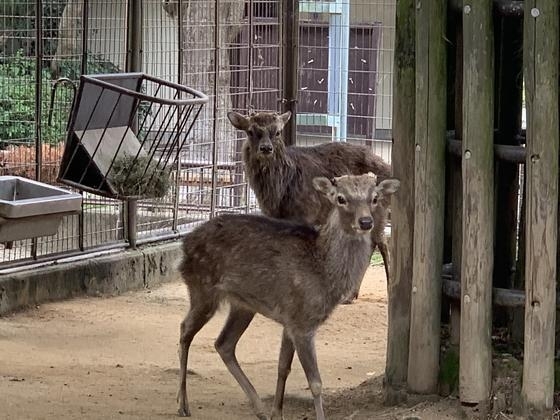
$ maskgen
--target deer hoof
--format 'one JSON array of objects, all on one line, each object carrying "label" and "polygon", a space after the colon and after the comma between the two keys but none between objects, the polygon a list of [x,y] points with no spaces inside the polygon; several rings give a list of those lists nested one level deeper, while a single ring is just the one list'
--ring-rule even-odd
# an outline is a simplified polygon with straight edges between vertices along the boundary
[{"label": "deer hoof", "polygon": [[181,417],[190,417],[191,415],[190,411],[188,408],[182,407],[183,408],[179,408],[178,412],[178,416]]}]

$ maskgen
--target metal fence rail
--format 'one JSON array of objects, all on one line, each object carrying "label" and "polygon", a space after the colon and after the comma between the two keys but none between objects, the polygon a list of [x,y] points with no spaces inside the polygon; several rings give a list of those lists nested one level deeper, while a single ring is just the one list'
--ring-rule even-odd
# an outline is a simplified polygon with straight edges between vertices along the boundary
[{"label": "metal fence rail", "polygon": [[[243,112],[280,109],[283,96],[282,49],[284,0],[201,0],[194,2],[183,0],[8,0],[0,3],[0,175],[19,175],[55,184],[61,157],[73,92],[68,83],[59,84],[51,104],[54,81],[62,76],[76,82],[81,74],[91,74],[139,71],[204,92],[210,98],[194,126],[172,173],[172,187],[163,198],[139,200],[134,218],[124,202],[84,192],[82,214],[65,218],[56,235],[0,245],[0,270],[39,261],[129,245],[131,229],[135,230],[138,243],[176,237],[197,223],[222,212],[248,212],[257,210],[257,204],[244,179],[241,157],[242,136],[229,123],[225,114],[232,109]],[[300,29],[298,112],[298,144],[337,140],[368,142],[377,153],[390,161],[391,88],[394,0],[338,0],[329,2],[350,14],[332,16],[312,8],[327,2],[300,2]],[[344,54],[344,43],[337,36],[348,32],[348,66],[341,72],[334,71]],[[341,138],[340,120],[346,114],[346,138]],[[341,86],[345,76],[348,82],[347,98]],[[338,104],[347,100],[346,112]]]}]

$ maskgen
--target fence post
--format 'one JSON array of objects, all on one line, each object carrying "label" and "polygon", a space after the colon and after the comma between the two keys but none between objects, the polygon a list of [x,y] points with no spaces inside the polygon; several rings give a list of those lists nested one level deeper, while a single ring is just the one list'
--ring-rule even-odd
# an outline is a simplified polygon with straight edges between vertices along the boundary
[{"label": "fence post", "polygon": [[524,19],[524,73],[526,92],[527,120],[527,151],[526,172],[527,176],[526,247],[526,272],[525,332],[522,397],[526,410],[537,417],[544,418],[545,412],[552,410],[554,385],[554,352],[556,299],[555,286],[556,280],[558,181],[559,125],[558,108],[559,12],[558,1],[525,0]]},{"label": "fence post", "polygon": [[436,393],[438,385],[440,343],[441,277],[443,254],[443,237],[446,131],[446,1],[417,1],[416,6],[416,98],[415,117],[416,149],[414,170],[415,184],[414,234],[413,258],[414,264],[412,286],[409,361],[408,366],[408,386],[412,392],[423,393]]},{"label": "fence post", "polygon": [[494,216],[494,187],[493,182],[494,168],[493,141],[494,85],[494,63],[492,21],[492,0],[482,0],[478,2],[465,2],[463,9],[463,136],[462,140],[463,192],[463,230],[461,268],[461,321],[460,344],[460,402],[476,404],[486,402],[490,394],[492,357],[491,346],[491,331]]},{"label": "fence post", "polygon": [[414,171],[415,102],[415,0],[397,0],[396,25],[393,101],[393,135],[392,158],[393,175],[401,181],[400,192],[392,198],[392,225],[391,240],[392,248],[391,269],[392,277],[389,281],[388,294],[388,330],[385,378],[388,390],[406,385],[409,351],[410,315],[410,300],[413,265],[414,193],[414,179],[411,175]]},{"label": "fence post", "polygon": [[[142,35],[143,26],[142,1],[128,0],[128,14],[127,18],[128,22],[127,43],[127,61],[126,66],[128,72],[138,72],[142,71],[142,46],[143,42]],[[126,208],[125,212],[126,218],[126,229],[129,246],[134,249],[136,248],[137,232],[137,199],[128,199],[126,202]]]},{"label": "fence post", "polygon": [[297,99],[298,77],[298,67],[299,25],[299,0],[283,0],[283,20],[282,24],[283,38],[283,94],[283,112],[291,111],[292,116],[284,128],[284,138],[287,145],[294,145],[296,142]]}]

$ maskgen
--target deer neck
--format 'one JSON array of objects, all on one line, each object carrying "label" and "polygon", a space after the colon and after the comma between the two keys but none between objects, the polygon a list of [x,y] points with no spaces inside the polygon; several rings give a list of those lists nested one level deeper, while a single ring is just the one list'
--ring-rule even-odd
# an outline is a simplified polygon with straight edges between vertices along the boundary
[{"label": "deer neck", "polygon": [[362,234],[345,232],[340,226],[339,218],[337,212],[333,211],[329,216],[327,223],[320,228],[319,239],[319,245],[320,253],[325,274],[325,280],[329,283],[325,285],[334,302],[337,303],[351,291],[355,289],[362,279],[369,264],[371,249],[371,235],[368,233]]},{"label": "deer neck", "polygon": [[247,142],[244,147],[243,154],[246,174],[251,186],[255,193],[261,207],[265,207],[263,210],[269,209],[272,203],[278,204],[286,194],[287,189],[296,173],[296,167],[292,157],[288,154],[285,146],[276,147],[272,157],[265,159],[261,159],[252,153],[250,145]]}]

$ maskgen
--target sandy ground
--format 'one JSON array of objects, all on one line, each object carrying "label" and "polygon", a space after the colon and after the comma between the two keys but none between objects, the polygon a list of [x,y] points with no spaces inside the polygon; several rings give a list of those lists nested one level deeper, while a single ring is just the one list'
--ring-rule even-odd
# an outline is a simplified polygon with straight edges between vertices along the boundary
[{"label": "sandy ground", "polygon": [[[87,298],[49,304],[0,319],[0,419],[176,419],[176,396],[178,377],[177,351],[179,324],[187,309],[186,289],[183,284],[173,283],[157,288],[110,298]],[[401,419],[416,415],[424,419],[458,418],[454,400],[446,400],[409,407],[385,408],[382,404],[382,374],[384,369],[386,345],[386,288],[382,267],[372,267],[365,276],[359,300],[351,305],[340,306],[318,333],[317,350],[325,392],[326,415],[330,419]],[[189,395],[193,419],[249,419],[254,417],[243,393],[214,350],[213,344],[225,319],[227,308],[218,313],[196,337],[191,348],[189,366],[194,372],[189,378]],[[278,325],[258,315],[239,343],[237,354],[242,366],[265,402],[270,408],[276,380],[276,364],[281,333]],[[312,400],[300,365],[296,357],[292,373],[288,380],[285,407],[285,419],[314,419]]]}]

